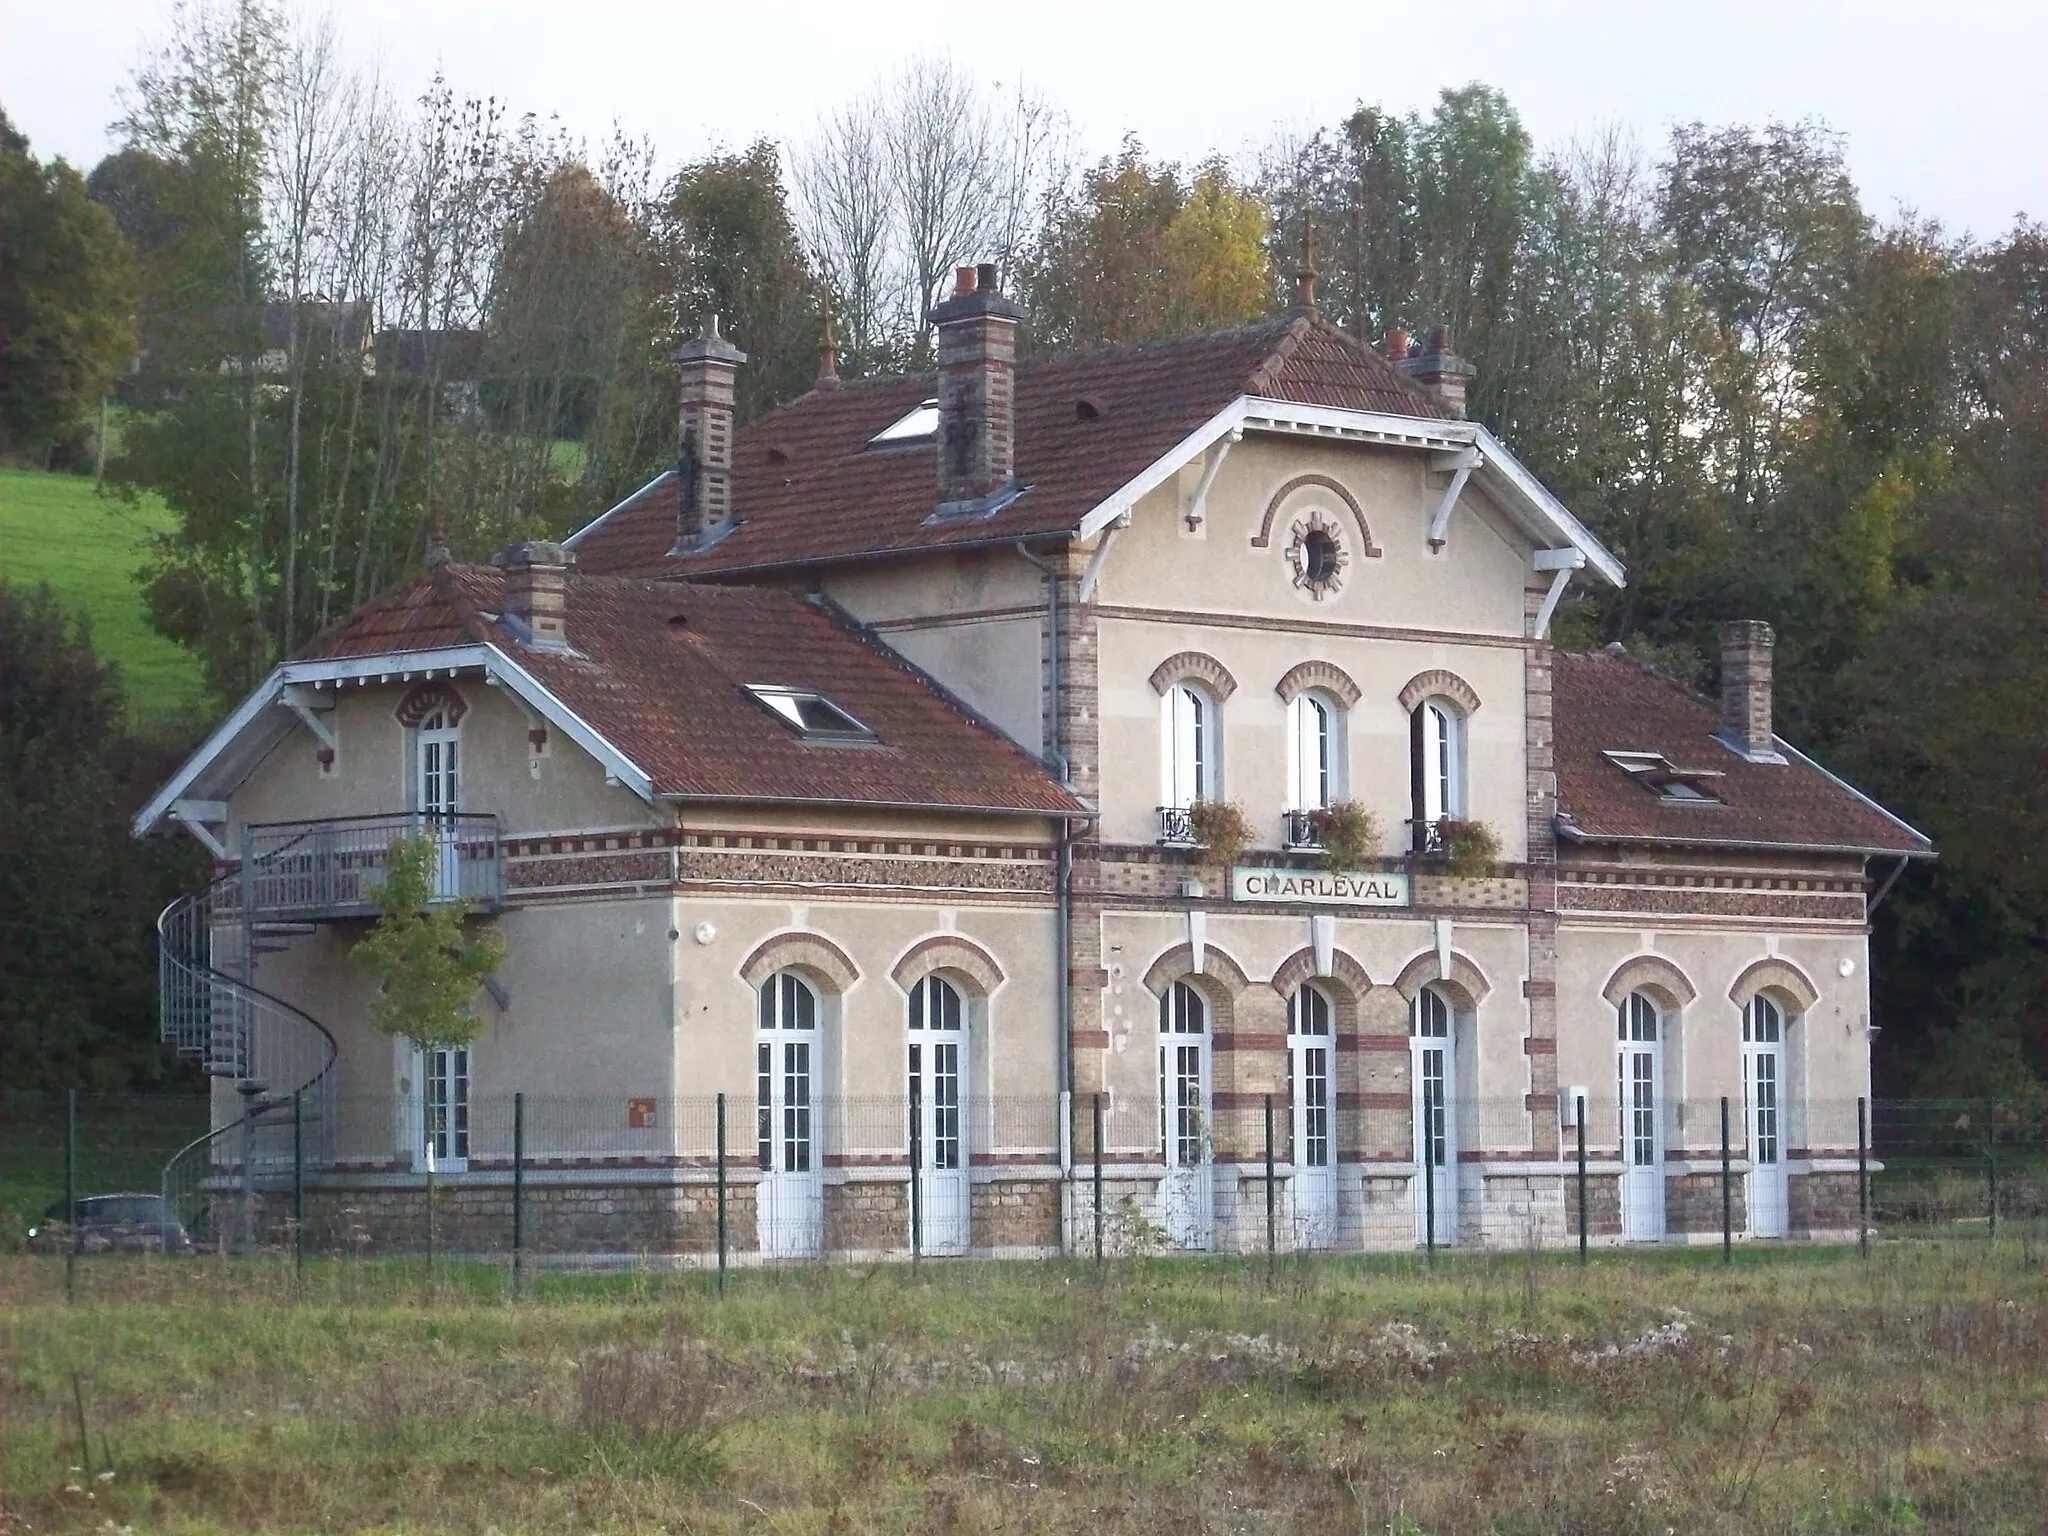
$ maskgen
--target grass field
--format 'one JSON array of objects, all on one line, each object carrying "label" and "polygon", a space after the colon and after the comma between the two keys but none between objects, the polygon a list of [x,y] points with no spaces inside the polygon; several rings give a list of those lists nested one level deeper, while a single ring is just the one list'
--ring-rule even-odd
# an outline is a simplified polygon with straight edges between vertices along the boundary
[{"label": "grass field", "polygon": [[1714,1253],[1599,1254],[1585,1270],[1555,1254],[1297,1261],[1139,1260],[1098,1277],[1086,1265],[964,1262],[739,1273],[721,1301],[703,1276],[541,1276],[529,1301],[505,1303],[503,1271],[365,1263],[315,1263],[295,1297],[288,1266],[269,1260],[83,1260],[76,1304],[61,1301],[61,1260],[0,1259],[5,1357],[4,1530],[515,1532],[523,1531],[1657,1533],[2040,1532],[2047,1477],[2048,1297],[2038,1246],[1980,1243],[1748,1251],[1728,1270]]},{"label": "grass field", "polygon": [[85,476],[0,467],[0,581],[28,586],[47,581],[64,605],[89,617],[99,654],[122,665],[132,721],[144,727],[188,717],[201,707],[204,696],[199,664],[189,652],[149,628],[135,572],[144,563],[147,538],[170,526],[171,514],[152,497],[132,506],[117,498],[99,495],[93,481]]}]

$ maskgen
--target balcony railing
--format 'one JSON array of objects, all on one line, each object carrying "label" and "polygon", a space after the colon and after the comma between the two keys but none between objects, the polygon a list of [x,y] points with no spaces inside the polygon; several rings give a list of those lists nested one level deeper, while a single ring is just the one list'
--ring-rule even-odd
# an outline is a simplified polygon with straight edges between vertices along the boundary
[{"label": "balcony railing", "polygon": [[1290,809],[1284,813],[1284,846],[1289,849],[1314,850],[1323,847],[1323,839],[1320,810]]},{"label": "balcony railing", "polygon": [[1443,835],[1444,817],[1433,820],[1423,819],[1408,819],[1407,824],[1411,835],[1410,852],[1418,856],[1444,856],[1447,852]]},{"label": "balcony railing", "polygon": [[1158,808],[1158,842],[1163,845],[1176,846],[1193,846],[1197,843],[1189,807],[1162,806]]},{"label": "balcony railing", "polygon": [[502,903],[503,883],[499,822],[493,814],[393,814],[252,825],[244,830],[240,876],[225,883],[227,899],[244,909],[236,914],[251,922],[335,919],[376,915],[373,894],[383,878],[389,850],[395,840],[426,835],[436,840],[435,899],[466,899],[479,910],[494,910]]}]

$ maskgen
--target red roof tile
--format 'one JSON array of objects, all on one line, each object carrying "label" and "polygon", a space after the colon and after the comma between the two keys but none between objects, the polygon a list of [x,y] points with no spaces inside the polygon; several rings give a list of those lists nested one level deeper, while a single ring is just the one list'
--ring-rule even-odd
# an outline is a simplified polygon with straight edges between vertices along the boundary
[{"label": "red roof tile", "polygon": [[1295,315],[1226,331],[1100,352],[1024,359],[1016,375],[1016,477],[1030,489],[992,517],[925,526],[938,500],[932,441],[872,450],[868,441],[935,392],[930,376],[899,377],[812,392],[736,434],[733,496],[739,527],[708,550],[678,560],[668,557],[676,529],[675,476],[666,474],[576,537],[586,572],[685,575],[854,558],[887,552],[1069,532],[1095,506],[1238,397],[1246,394],[1418,417],[1442,418],[1436,403],[1387,361],[1320,319]]},{"label": "red roof tile", "polygon": [[[1560,653],[1554,657],[1554,743],[1560,823],[1588,838],[1646,839],[1693,845],[1826,848],[1903,854],[1932,852],[1930,842],[1798,753],[1787,750],[1785,764],[1754,763],[1717,739],[1717,706],[1622,652]],[[1667,802],[1602,755],[1608,752],[1657,752],[1679,770],[1713,770],[1722,776],[1703,780],[1724,804]]]},{"label": "red roof tile", "polygon": [[[391,653],[474,643],[496,643],[652,779],[656,794],[703,798],[1062,813],[1080,808],[1038,762],[991,728],[972,718],[902,661],[823,607],[784,591],[578,575],[568,580],[568,653],[526,647],[490,618],[502,597],[501,573],[486,566],[449,566],[390,590],[313,644],[307,659]],[[750,683],[818,691],[875,733],[873,743],[831,743],[801,738],[745,690]]]}]

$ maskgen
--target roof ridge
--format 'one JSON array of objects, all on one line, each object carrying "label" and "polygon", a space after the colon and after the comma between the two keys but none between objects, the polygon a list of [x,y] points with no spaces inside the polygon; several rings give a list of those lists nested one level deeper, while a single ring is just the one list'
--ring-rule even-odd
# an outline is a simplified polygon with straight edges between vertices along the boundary
[{"label": "roof ridge", "polygon": [[1595,651],[1558,652],[1562,656],[1593,661],[1613,661],[1627,665],[1709,711],[1719,713],[1719,700],[1711,695],[1703,694],[1681,680],[1670,675],[1650,661],[1628,651],[1622,642],[1616,641]]}]

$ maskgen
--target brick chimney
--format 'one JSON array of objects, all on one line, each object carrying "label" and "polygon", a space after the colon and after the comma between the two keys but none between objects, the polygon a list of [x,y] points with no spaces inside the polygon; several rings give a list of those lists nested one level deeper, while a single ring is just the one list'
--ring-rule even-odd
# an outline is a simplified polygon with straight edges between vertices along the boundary
[{"label": "brick chimney", "polygon": [[1724,623],[1721,628],[1720,734],[1727,743],[1754,761],[1780,762],[1773,735],[1772,685],[1774,634],[1770,625],[1761,621],[1741,620]]},{"label": "brick chimney", "polygon": [[1020,310],[999,290],[995,264],[958,267],[953,295],[933,308],[929,317],[937,332],[939,421],[937,443],[939,515],[972,515],[994,510],[1014,483],[1014,381],[1016,330]]},{"label": "brick chimney", "polygon": [[731,473],[736,371],[748,356],[720,335],[716,313],[704,314],[698,335],[677,346],[674,355],[680,370],[680,433],[677,538],[671,554],[687,554],[706,548],[732,527]]},{"label": "brick chimney", "polygon": [[1469,380],[1476,376],[1476,368],[1453,352],[1448,327],[1436,326],[1429,331],[1419,355],[1400,362],[1399,366],[1454,419],[1463,419],[1466,414],[1466,396]]},{"label": "brick chimney", "polygon": [[548,541],[526,541],[508,546],[493,557],[492,563],[504,571],[501,619],[532,649],[561,651],[569,649],[566,627],[567,588],[569,575],[576,561],[575,553],[559,543]]}]

